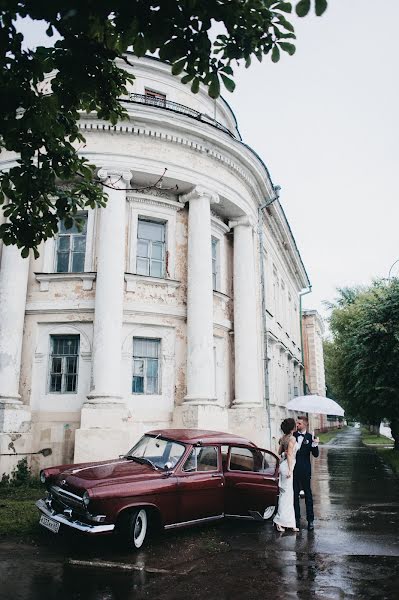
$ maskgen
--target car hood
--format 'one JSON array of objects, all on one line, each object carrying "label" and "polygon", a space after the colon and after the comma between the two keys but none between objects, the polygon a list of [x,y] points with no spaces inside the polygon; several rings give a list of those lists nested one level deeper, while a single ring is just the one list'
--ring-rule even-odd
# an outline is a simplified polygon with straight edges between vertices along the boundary
[{"label": "car hood", "polygon": [[72,466],[60,472],[56,478],[55,483],[67,490],[74,491],[72,490],[90,489],[95,487],[123,483],[130,483],[137,482],[154,478],[158,479],[163,476],[163,471],[159,471],[148,465],[144,464],[140,464],[132,460],[122,459]]}]

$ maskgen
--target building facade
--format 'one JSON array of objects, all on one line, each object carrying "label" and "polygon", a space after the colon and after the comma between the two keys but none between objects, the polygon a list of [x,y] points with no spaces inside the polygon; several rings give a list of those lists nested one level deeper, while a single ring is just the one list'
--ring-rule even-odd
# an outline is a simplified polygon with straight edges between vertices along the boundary
[{"label": "building facade", "polygon": [[[130,119],[113,126],[91,114],[81,116],[80,127],[86,139],[84,155],[95,164],[108,196],[107,207],[82,212],[83,229],[67,229],[60,223],[58,235],[42,244],[39,258],[22,258],[15,247],[1,247],[0,290],[0,353],[2,357],[0,395],[0,449],[3,472],[11,469],[20,454],[51,448],[51,456],[32,455],[32,467],[113,457],[125,452],[145,430],[169,427],[195,427],[228,431],[245,435],[263,447],[275,447],[287,400],[304,391],[298,294],[310,283],[265,164],[241,139],[233,113],[224,99],[212,100],[203,89],[195,96],[170,73],[170,67],[156,60],[130,58],[136,78],[124,103]],[[2,154],[1,169],[10,168],[16,157]]]},{"label": "building facade", "polygon": [[[324,324],[321,315],[315,310],[303,310],[302,315],[303,348],[306,389],[307,393],[326,397],[326,390],[323,344],[323,337],[325,330]],[[328,423],[326,415],[312,415],[311,424],[313,429],[324,430]]]}]

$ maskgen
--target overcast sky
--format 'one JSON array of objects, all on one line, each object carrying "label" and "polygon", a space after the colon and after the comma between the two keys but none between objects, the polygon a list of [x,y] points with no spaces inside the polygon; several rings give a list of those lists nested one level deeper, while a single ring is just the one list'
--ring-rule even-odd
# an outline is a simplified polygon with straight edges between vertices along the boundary
[{"label": "overcast sky", "polygon": [[[369,283],[374,277],[387,277],[390,267],[399,257],[399,204],[398,200],[399,132],[398,64],[397,27],[399,23],[399,0],[330,0],[328,12],[321,18],[296,19],[297,52],[292,58],[285,55],[279,63],[253,61],[250,69],[240,69],[236,74],[237,87],[234,93],[225,95],[236,114],[243,139],[259,153],[268,165],[274,183],[281,186],[281,201],[288,218],[313,287],[312,293],[304,297],[304,307],[317,309],[325,315],[322,301],[334,299],[336,287]],[[34,43],[39,39],[37,29],[30,24],[22,28]]]},{"label": "overcast sky", "polygon": [[314,291],[304,298],[304,307],[317,309],[326,315],[321,301],[334,299],[336,287],[367,283],[377,276],[386,277],[393,262],[399,258],[399,213],[398,190],[399,162],[399,79],[399,53],[398,48],[399,0],[330,0],[328,10],[322,18],[296,19],[297,53],[292,57],[285,56],[278,64],[254,61],[249,70],[243,69],[237,74],[237,89],[226,97],[236,114],[242,136],[263,158],[269,167],[274,183],[281,185],[281,201],[293,231]]}]

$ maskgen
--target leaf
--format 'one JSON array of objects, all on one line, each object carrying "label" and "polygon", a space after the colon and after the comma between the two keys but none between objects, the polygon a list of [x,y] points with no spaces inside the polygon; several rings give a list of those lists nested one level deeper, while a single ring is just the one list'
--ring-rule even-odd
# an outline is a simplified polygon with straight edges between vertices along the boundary
[{"label": "leaf", "polygon": [[221,72],[220,71],[220,75],[226,88],[229,92],[233,92],[236,86],[235,82],[231,79],[225,75]]},{"label": "leaf", "polygon": [[282,12],[291,13],[292,11],[292,3],[290,2],[280,2],[275,6],[274,5],[273,10],[284,11]]},{"label": "leaf", "polygon": [[315,0],[315,11],[317,16],[321,16],[326,10],[328,6],[328,1],[326,0]]},{"label": "leaf", "polygon": [[21,252],[22,259],[23,258],[27,258],[29,255],[29,249],[28,247],[24,247]]},{"label": "leaf", "polygon": [[211,82],[209,86],[208,93],[210,97],[215,99],[219,97],[220,95],[220,83],[218,75],[215,72],[211,77]]},{"label": "leaf", "polygon": [[191,90],[194,94],[198,93],[199,89],[200,81],[198,78],[194,78],[194,79],[191,86]]},{"label": "leaf", "polygon": [[310,10],[311,2],[310,0],[300,0],[300,1],[296,6],[296,12],[299,17],[303,17],[307,15],[308,14]]},{"label": "leaf", "polygon": [[286,52],[290,55],[292,55],[296,52],[296,48],[293,44],[286,42],[280,42],[279,44],[282,50]]},{"label": "leaf", "polygon": [[171,71],[173,75],[179,75],[184,69],[186,62],[186,57],[183,58],[173,63],[172,67],[172,71]]},{"label": "leaf", "polygon": [[290,32],[294,32],[294,27],[283,15],[279,15],[278,19],[279,19],[280,24],[288,31]]},{"label": "leaf", "polygon": [[273,63],[277,63],[280,59],[280,53],[279,49],[277,45],[276,45],[273,47],[271,59]]}]

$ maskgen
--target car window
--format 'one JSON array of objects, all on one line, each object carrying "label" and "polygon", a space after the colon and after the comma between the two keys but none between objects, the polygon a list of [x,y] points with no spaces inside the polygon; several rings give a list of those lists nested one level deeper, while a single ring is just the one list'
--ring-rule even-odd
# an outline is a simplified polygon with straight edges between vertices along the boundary
[{"label": "car window", "polygon": [[127,456],[142,458],[147,458],[153,462],[157,467],[164,468],[173,468],[185,452],[185,446],[181,443],[170,440],[164,439],[159,436],[144,435],[137,443],[127,454]]},{"label": "car window", "polygon": [[233,471],[244,471],[261,473],[273,475],[275,471],[277,463],[276,457],[272,454],[262,450],[255,448],[231,447],[229,469]]},{"label": "car window", "polygon": [[192,449],[192,450],[183,467],[183,470],[187,472],[193,472],[216,471],[218,468],[218,456],[216,447],[196,447]]}]

